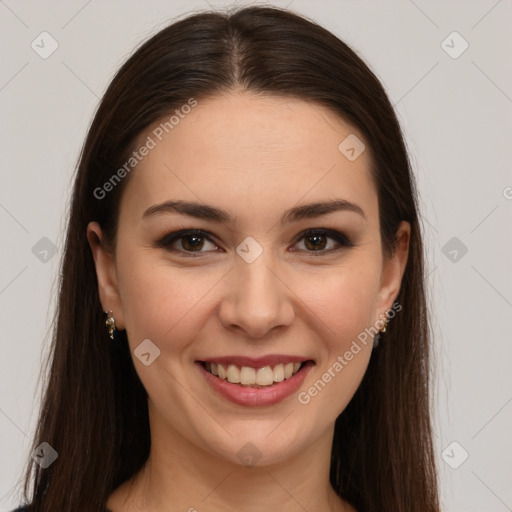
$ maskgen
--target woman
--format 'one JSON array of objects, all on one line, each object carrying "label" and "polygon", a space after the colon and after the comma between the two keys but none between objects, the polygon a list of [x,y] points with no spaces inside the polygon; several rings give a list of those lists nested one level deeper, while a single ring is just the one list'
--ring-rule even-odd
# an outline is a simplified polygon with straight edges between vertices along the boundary
[{"label": "woman", "polygon": [[439,512],[437,485],[429,410],[429,327],[424,287],[423,254],[413,178],[399,124],[381,84],[361,59],[342,41],[314,23],[283,9],[251,6],[228,14],[206,13],[192,15],[164,29],[143,44],[117,73],[100,103],[83,147],[74,188],[63,266],[50,373],[25,482],[26,511],[56,511],[265,510]]}]

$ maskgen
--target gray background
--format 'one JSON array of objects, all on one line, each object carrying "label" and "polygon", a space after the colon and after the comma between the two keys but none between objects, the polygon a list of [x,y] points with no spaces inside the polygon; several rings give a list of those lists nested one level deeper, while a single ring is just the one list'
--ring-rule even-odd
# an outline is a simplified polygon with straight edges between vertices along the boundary
[{"label": "gray background", "polygon": [[[512,70],[511,31],[511,1],[315,1],[288,0],[273,3],[313,18],[354,47],[381,80],[397,110],[407,141],[420,191],[427,246],[431,301],[434,305],[436,368],[434,392],[436,399],[436,450],[439,461],[443,509],[448,512],[498,512],[512,510],[512,388],[510,384],[512,291],[510,214],[512,206],[511,145]],[[0,215],[1,230],[0,273],[1,354],[0,361],[0,511],[9,511],[20,502],[16,487],[35,425],[41,389],[37,381],[53,312],[68,198],[78,153],[95,108],[113,74],[138,43],[179,16],[211,7],[224,8],[228,2],[202,1],[19,2],[0,0],[0,41],[1,162]],[[44,60],[30,45],[45,30],[59,43],[56,51]],[[457,31],[470,46],[459,57],[452,58],[465,44],[453,32]]]}]

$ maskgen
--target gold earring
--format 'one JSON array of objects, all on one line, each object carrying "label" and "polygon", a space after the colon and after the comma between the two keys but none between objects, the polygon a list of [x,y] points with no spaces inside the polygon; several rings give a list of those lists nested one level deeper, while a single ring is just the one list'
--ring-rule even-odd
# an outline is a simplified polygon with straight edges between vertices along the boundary
[{"label": "gold earring", "polygon": [[380,320],[383,324],[383,325],[379,331],[381,333],[385,333],[387,328],[388,320],[388,319],[385,313],[382,313],[380,316]]},{"label": "gold earring", "polygon": [[114,338],[115,324],[115,320],[112,311],[105,311],[106,315],[107,313],[107,318],[105,322],[106,326],[108,329],[110,338],[113,340]]}]

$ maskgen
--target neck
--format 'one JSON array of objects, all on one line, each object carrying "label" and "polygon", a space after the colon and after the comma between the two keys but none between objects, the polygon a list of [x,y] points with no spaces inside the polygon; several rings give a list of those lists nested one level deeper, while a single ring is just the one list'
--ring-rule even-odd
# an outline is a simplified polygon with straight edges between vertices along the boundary
[{"label": "neck", "polygon": [[267,510],[347,512],[356,511],[336,494],[329,483],[329,466],[334,425],[313,444],[289,458],[278,463],[264,466],[249,466],[232,462],[219,456],[207,447],[203,448],[185,438],[157,418],[151,418],[151,452],[147,462],[139,473],[116,489],[107,502],[107,508],[114,512],[166,512],[170,509],[197,512],[222,510],[226,512],[256,512]]}]

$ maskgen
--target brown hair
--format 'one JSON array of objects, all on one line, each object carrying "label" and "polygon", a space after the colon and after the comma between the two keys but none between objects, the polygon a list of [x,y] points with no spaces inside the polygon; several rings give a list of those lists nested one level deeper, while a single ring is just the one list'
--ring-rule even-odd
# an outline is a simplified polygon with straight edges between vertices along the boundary
[{"label": "brown hair", "polygon": [[99,105],[81,152],[74,188],[64,254],[48,377],[32,450],[46,441],[58,452],[58,459],[45,470],[29,458],[25,475],[24,496],[34,512],[102,511],[111,492],[141,469],[149,456],[150,436],[146,392],[135,371],[124,330],[117,334],[116,344],[109,340],[99,299],[94,264],[85,234],[88,221],[97,220],[114,247],[119,201],[129,175],[101,200],[93,192],[109,180],[133,149],[135,139],[152,124],[193,98],[197,100],[234,89],[294,97],[322,104],[360,130],[372,152],[372,174],[377,185],[382,242],[388,253],[393,251],[397,227],[403,219],[411,224],[409,257],[397,300],[404,308],[389,325],[383,340],[373,353],[366,374],[349,405],[336,420],[329,478],[335,491],[362,512],[439,512],[439,506],[431,427],[429,386],[430,352],[422,241],[416,204],[417,199],[408,156],[397,118],[380,82],[350,47],[321,26],[289,11],[271,7],[249,7],[223,14],[210,12],[191,15],[163,29],[139,47],[116,74]]}]

